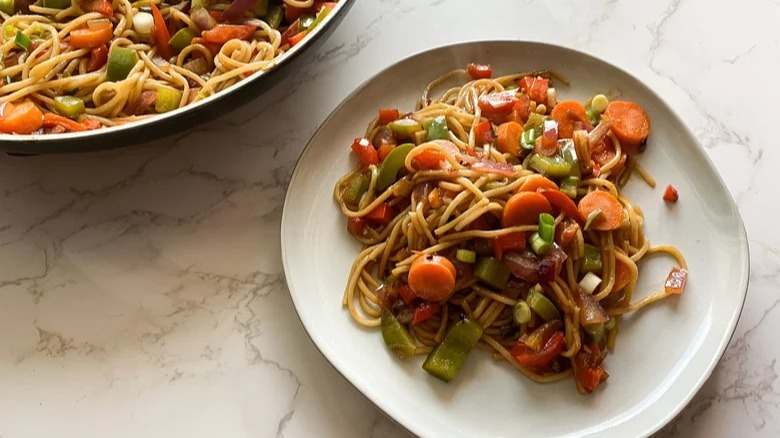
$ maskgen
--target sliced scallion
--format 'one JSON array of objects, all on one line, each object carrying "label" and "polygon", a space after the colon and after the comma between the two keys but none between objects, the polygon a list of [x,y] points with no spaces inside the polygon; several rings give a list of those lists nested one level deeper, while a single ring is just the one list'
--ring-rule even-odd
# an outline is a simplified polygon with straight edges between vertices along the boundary
[{"label": "sliced scallion", "polygon": [[532,128],[525,131],[521,134],[521,144],[524,149],[531,150],[534,148],[534,143],[537,137],[535,128]]},{"label": "sliced scallion", "polygon": [[530,243],[534,252],[538,255],[542,256],[545,255],[551,251],[553,246],[551,242],[546,241],[537,233],[532,234],[530,238]]},{"label": "sliced scallion", "polygon": [[560,184],[560,191],[562,192],[571,198],[576,198],[577,194],[577,190],[580,182],[580,178],[576,176],[570,176],[563,179]]},{"label": "sliced scallion", "polygon": [[29,51],[31,41],[29,37],[20,31],[17,31],[14,41],[15,45],[21,48],[25,51]]},{"label": "sliced scallion", "polygon": [[544,241],[549,243],[553,243],[554,239],[555,229],[555,219],[551,214],[547,213],[541,213],[539,216],[539,227],[538,234]]},{"label": "sliced scallion", "polygon": [[542,288],[538,284],[534,288],[529,291],[526,300],[531,309],[543,319],[548,322],[557,319],[561,319],[561,315],[559,311],[551,301],[541,292]]},{"label": "sliced scallion", "polygon": [[456,253],[456,259],[462,262],[467,263],[475,263],[476,259],[476,252],[470,250],[464,249],[458,249]]},{"label": "sliced scallion", "polygon": [[594,294],[593,293],[601,282],[603,280],[592,272],[587,272],[583,278],[579,283],[579,286],[586,292],[590,294]]},{"label": "sliced scallion", "polygon": [[515,305],[513,309],[513,318],[516,324],[525,324],[530,321],[532,316],[530,307],[528,303],[520,299]]}]

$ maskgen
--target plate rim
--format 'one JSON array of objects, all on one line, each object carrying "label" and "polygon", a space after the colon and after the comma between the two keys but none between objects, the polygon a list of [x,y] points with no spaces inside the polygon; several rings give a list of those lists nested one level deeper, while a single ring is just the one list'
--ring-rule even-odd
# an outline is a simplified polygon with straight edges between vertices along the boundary
[{"label": "plate rim", "polygon": [[285,192],[280,228],[281,255],[285,281],[296,315],[308,337],[328,364],[332,368],[359,393],[384,415],[407,432],[418,436],[425,431],[414,430],[395,417],[373,397],[363,392],[357,384],[334,364],[311,333],[310,328],[301,316],[298,307],[300,303],[291,289],[292,279],[289,273],[289,255],[286,247],[287,223],[288,219],[291,188],[300,176],[300,163],[310,153],[313,142],[341,108],[366,88],[374,80],[388,71],[411,59],[444,49],[459,50],[462,46],[486,44],[505,44],[534,45],[544,48],[568,51],[602,63],[640,83],[653,97],[659,100],[695,143],[697,151],[704,157],[703,161],[712,171],[721,189],[728,194],[728,204],[735,214],[738,226],[734,233],[740,242],[743,256],[739,261],[740,275],[738,305],[731,314],[727,327],[726,335],[722,337],[713,356],[708,362],[703,373],[699,377],[685,396],[679,399],[674,408],[638,436],[649,437],[674,420],[689,404],[710,377],[721,360],[736,331],[736,327],[744,309],[750,280],[750,260],[749,241],[742,216],[732,194],[705,148],[688,125],[675,109],[666,99],[634,74],[601,57],[584,50],[544,41],[506,38],[507,39],[468,39],[435,46],[420,50],[391,62],[366,79],[340,101],[322,122],[311,136],[297,158]]}]

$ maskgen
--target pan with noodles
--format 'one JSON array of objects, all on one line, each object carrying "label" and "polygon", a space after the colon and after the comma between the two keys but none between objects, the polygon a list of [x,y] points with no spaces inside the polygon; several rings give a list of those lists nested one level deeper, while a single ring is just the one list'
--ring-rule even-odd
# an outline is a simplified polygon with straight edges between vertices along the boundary
[{"label": "pan with noodles", "polygon": [[230,88],[251,80],[259,73],[274,69],[296,46],[304,44],[342,8],[339,2],[323,2],[311,0],[170,0],[164,3],[159,0],[39,0],[34,3],[0,0],[0,134],[33,135],[39,139],[48,135],[96,130],[141,122],[204,101]]},{"label": "pan with noodles", "polygon": [[[621,192],[634,171],[652,185],[656,184],[637,161],[650,133],[650,119],[640,104],[597,95],[585,102],[561,100],[553,84],[567,81],[547,70],[493,77],[490,66],[470,64],[467,69],[455,70],[429,83],[413,112],[403,114],[395,109],[382,109],[351,147],[359,164],[339,180],[333,193],[346,218],[348,233],[365,245],[352,266],[342,303],[355,321],[363,326],[380,327],[386,346],[403,359],[424,354],[423,370],[446,382],[454,378],[472,349],[479,346],[536,382],[551,382],[573,375],[578,392],[592,392],[609,378],[603,361],[616,344],[621,316],[683,291],[688,274],[685,259],[673,245],[653,246],[643,233],[644,211]],[[675,263],[662,290],[637,299],[633,291],[641,273],[637,263],[652,253],[668,254]],[[433,89],[455,78],[464,82],[432,98]]]}]

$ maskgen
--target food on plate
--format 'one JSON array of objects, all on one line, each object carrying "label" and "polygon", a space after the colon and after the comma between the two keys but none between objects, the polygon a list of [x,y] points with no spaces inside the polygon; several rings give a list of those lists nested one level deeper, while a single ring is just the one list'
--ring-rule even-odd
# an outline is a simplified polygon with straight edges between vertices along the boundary
[{"label": "food on plate", "polygon": [[298,44],[326,18],[337,3],[308,0],[166,0],[139,1],[119,0],[52,0],[28,1],[0,0],[0,133],[14,134],[55,133],[82,131],[117,125],[171,111],[214,94],[258,72],[272,67],[282,55]]},{"label": "food on plate", "polygon": [[[578,391],[589,394],[609,378],[603,362],[615,344],[622,316],[666,297],[683,293],[688,274],[685,259],[676,248],[666,245],[652,246],[643,232],[644,212],[620,191],[634,170],[653,186],[654,182],[636,160],[650,135],[650,119],[640,104],[596,95],[585,103],[562,99],[554,83],[568,84],[565,79],[548,70],[494,77],[490,65],[470,64],[466,69],[450,72],[428,84],[413,112],[385,108],[378,111],[363,137],[355,139],[350,148],[358,165],[338,181],[333,194],[347,220],[347,231],[364,245],[350,271],[343,302],[356,322],[364,326],[379,327],[387,347],[401,358],[426,355],[422,368],[444,382],[454,379],[473,347],[485,348],[496,360],[505,360],[535,382],[551,382],[573,375]],[[661,291],[636,299],[634,291],[640,271],[636,263],[650,253],[667,253],[676,261]],[[434,89],[446,81],[461,78],[462,85],[447,89],[438,97],[431,97]]]}]

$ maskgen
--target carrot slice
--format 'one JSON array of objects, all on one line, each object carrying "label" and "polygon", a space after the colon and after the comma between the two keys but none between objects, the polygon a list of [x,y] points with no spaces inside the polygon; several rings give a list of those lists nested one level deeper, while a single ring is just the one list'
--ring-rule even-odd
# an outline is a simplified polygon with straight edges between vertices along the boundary
[{"label": "carrot slice", "polygon": [[419,297],[427,301],[441,301],[446,299],[451,295],[454,290],[456,275],[456,270],[453,264],[447,259],[441,256],[435,255],[422,255],[413,262],[408,273],[408,283],[414,293]]},{"label": "carrot slice", "polygon": [[630,280],[630,271],[628,267],[623,263],[616,259],[615,270],[615,282],[613,286],[612,291],[619,291],[629,284]]},{"label": "carrot slice", "polygon": [[62,127],[66,132],[79,132],[88,130],[87,126],[62,116],[57,115],[49,112],[43,115],[43,126],[47,128],[52,128],[58,126]]},{"label": "carrot slice", "polygon": [[591,213],[597,209],[601,211],[601,215],[592,222],[590,227],[595,230],[604,231],[615,230],[621,226],[623,219],[623,208],[619,201],[608,192],[599,190],[588,193],[579,202],[578,209],[583,218],[587,218]]},{"label": "carrot slice", "polygon": [[650,131],[650,121],[647,115],[641,106],[634,102],[624,101],[613,101],[607,107],[605,111],[606,116],[612,124],[611,129],[620,142],[632,146],[638,146],[645,143]]},{"label": "carrot slice", "polygon": [[565,215],[575,220],[581,224],[584,223],[584,219],[581,215],[577,207],[570,197],[558,190],[542,190],[538,191],[549,201],[552,206],[556,207],[561,211],[563,211]]},{"label": "carrot slice", "polygon": [[535,192],[539,189],[551,189],[558,190],[558,186],[554,182],[547,178],[541,175],[532,175],[525,180],[520,186],[518,191],[523,192],[527,191],[531,192]]},{"label": "carrot slice", "polygon": [[496,142],[498,150],[504,153],[509,153],[517,156],[520,152],[520,141],[523,131],[523,127],[521,124],[514,121],[510,121],[500,125],[497,130],[497,140]]},{"label": "carrot slice", "polygon": [[506,203],[503,211],[502,220],[502,226],[507,227],[522,225],[529,225],[538,223],[540,213],[552,213],[552,208],[548,200],[542,195],[536,192],[519,192],[511,197]]},{"label": "carrot slice", "polygon": [[0,117],[0,132],[4,133],[29,134],[41,128],[43,123],[43,112],[28,99],[18,104],[7,103],[3,108]]},{"label": "carrot slice", "polygon": [[584,106],[576,101],[563,101],[556,104],[551,113],[552,118],[558,122],[558,138],[573,138],[573,132],[577,129],[577,122],[584,124],[586,128],[591,128]]}]

